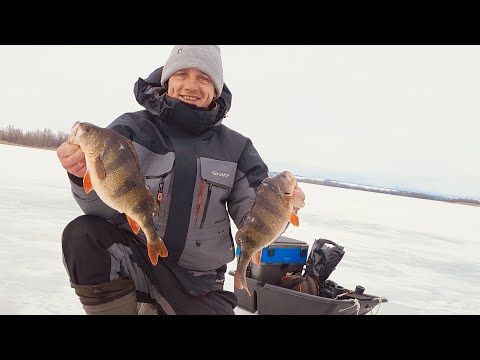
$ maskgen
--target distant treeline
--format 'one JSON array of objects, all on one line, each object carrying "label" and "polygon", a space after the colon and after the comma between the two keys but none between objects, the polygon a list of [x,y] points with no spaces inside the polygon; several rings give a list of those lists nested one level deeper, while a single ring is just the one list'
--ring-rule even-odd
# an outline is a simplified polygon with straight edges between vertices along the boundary
[{"label": "distant treeline", "polygon": [[303,178],[299,178],[298,181],[302,182],[335,187],[357,190],[380,193],[399,196],[403,196],[424,199],[448,202],[453,203],[458,203],[468,205],[480,206],[480,201],[478,200],[467,198],[456,198],[422,193],[416,192],[392,189],[385,189],[375,188],[368,186],[364,186],[351,184],[339,183],[335,181],[327,180],[313,179]]},{"label": "distant treeline", "polygon": [[4,141],[10,143],[41,148],[55,149],[68,139],[69,134],[59,131],[55,134],[52,130],[45,128],[42,130],[24,131],[13,126],[10,125],[5,128],[0,128],[0,141]]}]

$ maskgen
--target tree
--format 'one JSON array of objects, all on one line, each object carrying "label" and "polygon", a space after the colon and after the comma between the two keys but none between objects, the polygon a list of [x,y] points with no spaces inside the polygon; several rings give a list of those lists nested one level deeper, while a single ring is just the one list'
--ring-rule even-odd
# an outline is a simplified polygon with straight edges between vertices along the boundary
[{"label": "tree", "polygon": [[42,130],[27,131],[25,134],[21,129],[16,129],[13,125],[9,125],[4,129],[0,129],[0,140],[6,141],[11,143],[24,145],[41,148],[55,149],[68,139],[69,134],[59,131],[55,134],[51,129],[45,128]]}]

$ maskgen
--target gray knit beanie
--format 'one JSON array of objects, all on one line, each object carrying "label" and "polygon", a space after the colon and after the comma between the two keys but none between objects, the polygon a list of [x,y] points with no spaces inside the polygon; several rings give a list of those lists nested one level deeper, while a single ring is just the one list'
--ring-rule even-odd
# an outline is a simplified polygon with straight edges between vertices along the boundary
[{"label": "gray knit beanie", "polygon": [[218,45],[176,45],[172,50],[170,55],[165,64],[162,72],[161,85],[165,88],[167,88],[166,83],[172,74],[180,70],[190,68],[194,68],[207,74],[211,78],[217,93],[216,99],[222,92],[224,82],[223,79],[223,70],[220,49]]}]

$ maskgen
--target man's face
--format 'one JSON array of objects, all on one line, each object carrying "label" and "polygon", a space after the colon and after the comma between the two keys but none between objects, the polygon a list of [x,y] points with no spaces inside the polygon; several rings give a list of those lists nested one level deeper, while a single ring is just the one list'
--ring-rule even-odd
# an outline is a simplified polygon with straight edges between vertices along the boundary
[{"label": "man's face", "polygon": [[215,96],[215,88],[212,81],[209,76],[202,72],[192,68],[177,71],[168,79],[168,86],[167,95],[181,100],[187,103],[201,107],[208,107]]}]

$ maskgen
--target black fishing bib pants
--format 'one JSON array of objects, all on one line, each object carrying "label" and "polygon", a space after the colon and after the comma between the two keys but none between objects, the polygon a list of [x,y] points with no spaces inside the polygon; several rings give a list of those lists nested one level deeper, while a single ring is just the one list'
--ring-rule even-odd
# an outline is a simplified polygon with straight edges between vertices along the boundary
[{"label": "black fishing bib pants", "polygon": [[102,218],[91,215],[84,215],[77,218],[67,225],[62,236],[62,247],[65,265],[72,283],[80,285],[94,285],[108,282],[121,278],[133,280],[136,290],[137,302],[148,302],[154,304],[161,314],[194,315],[234,315],[234,309],[237,304],[236,294],[223,289],[223,282],[214,289],[205,287],[201,280],[193,281],[191,276],[186,276],[184,269],[179,268],[177,264],[159,257],[157,266],[153,266],[149,260],[146,247],[143,242],[131,233],[121,229]]}]

